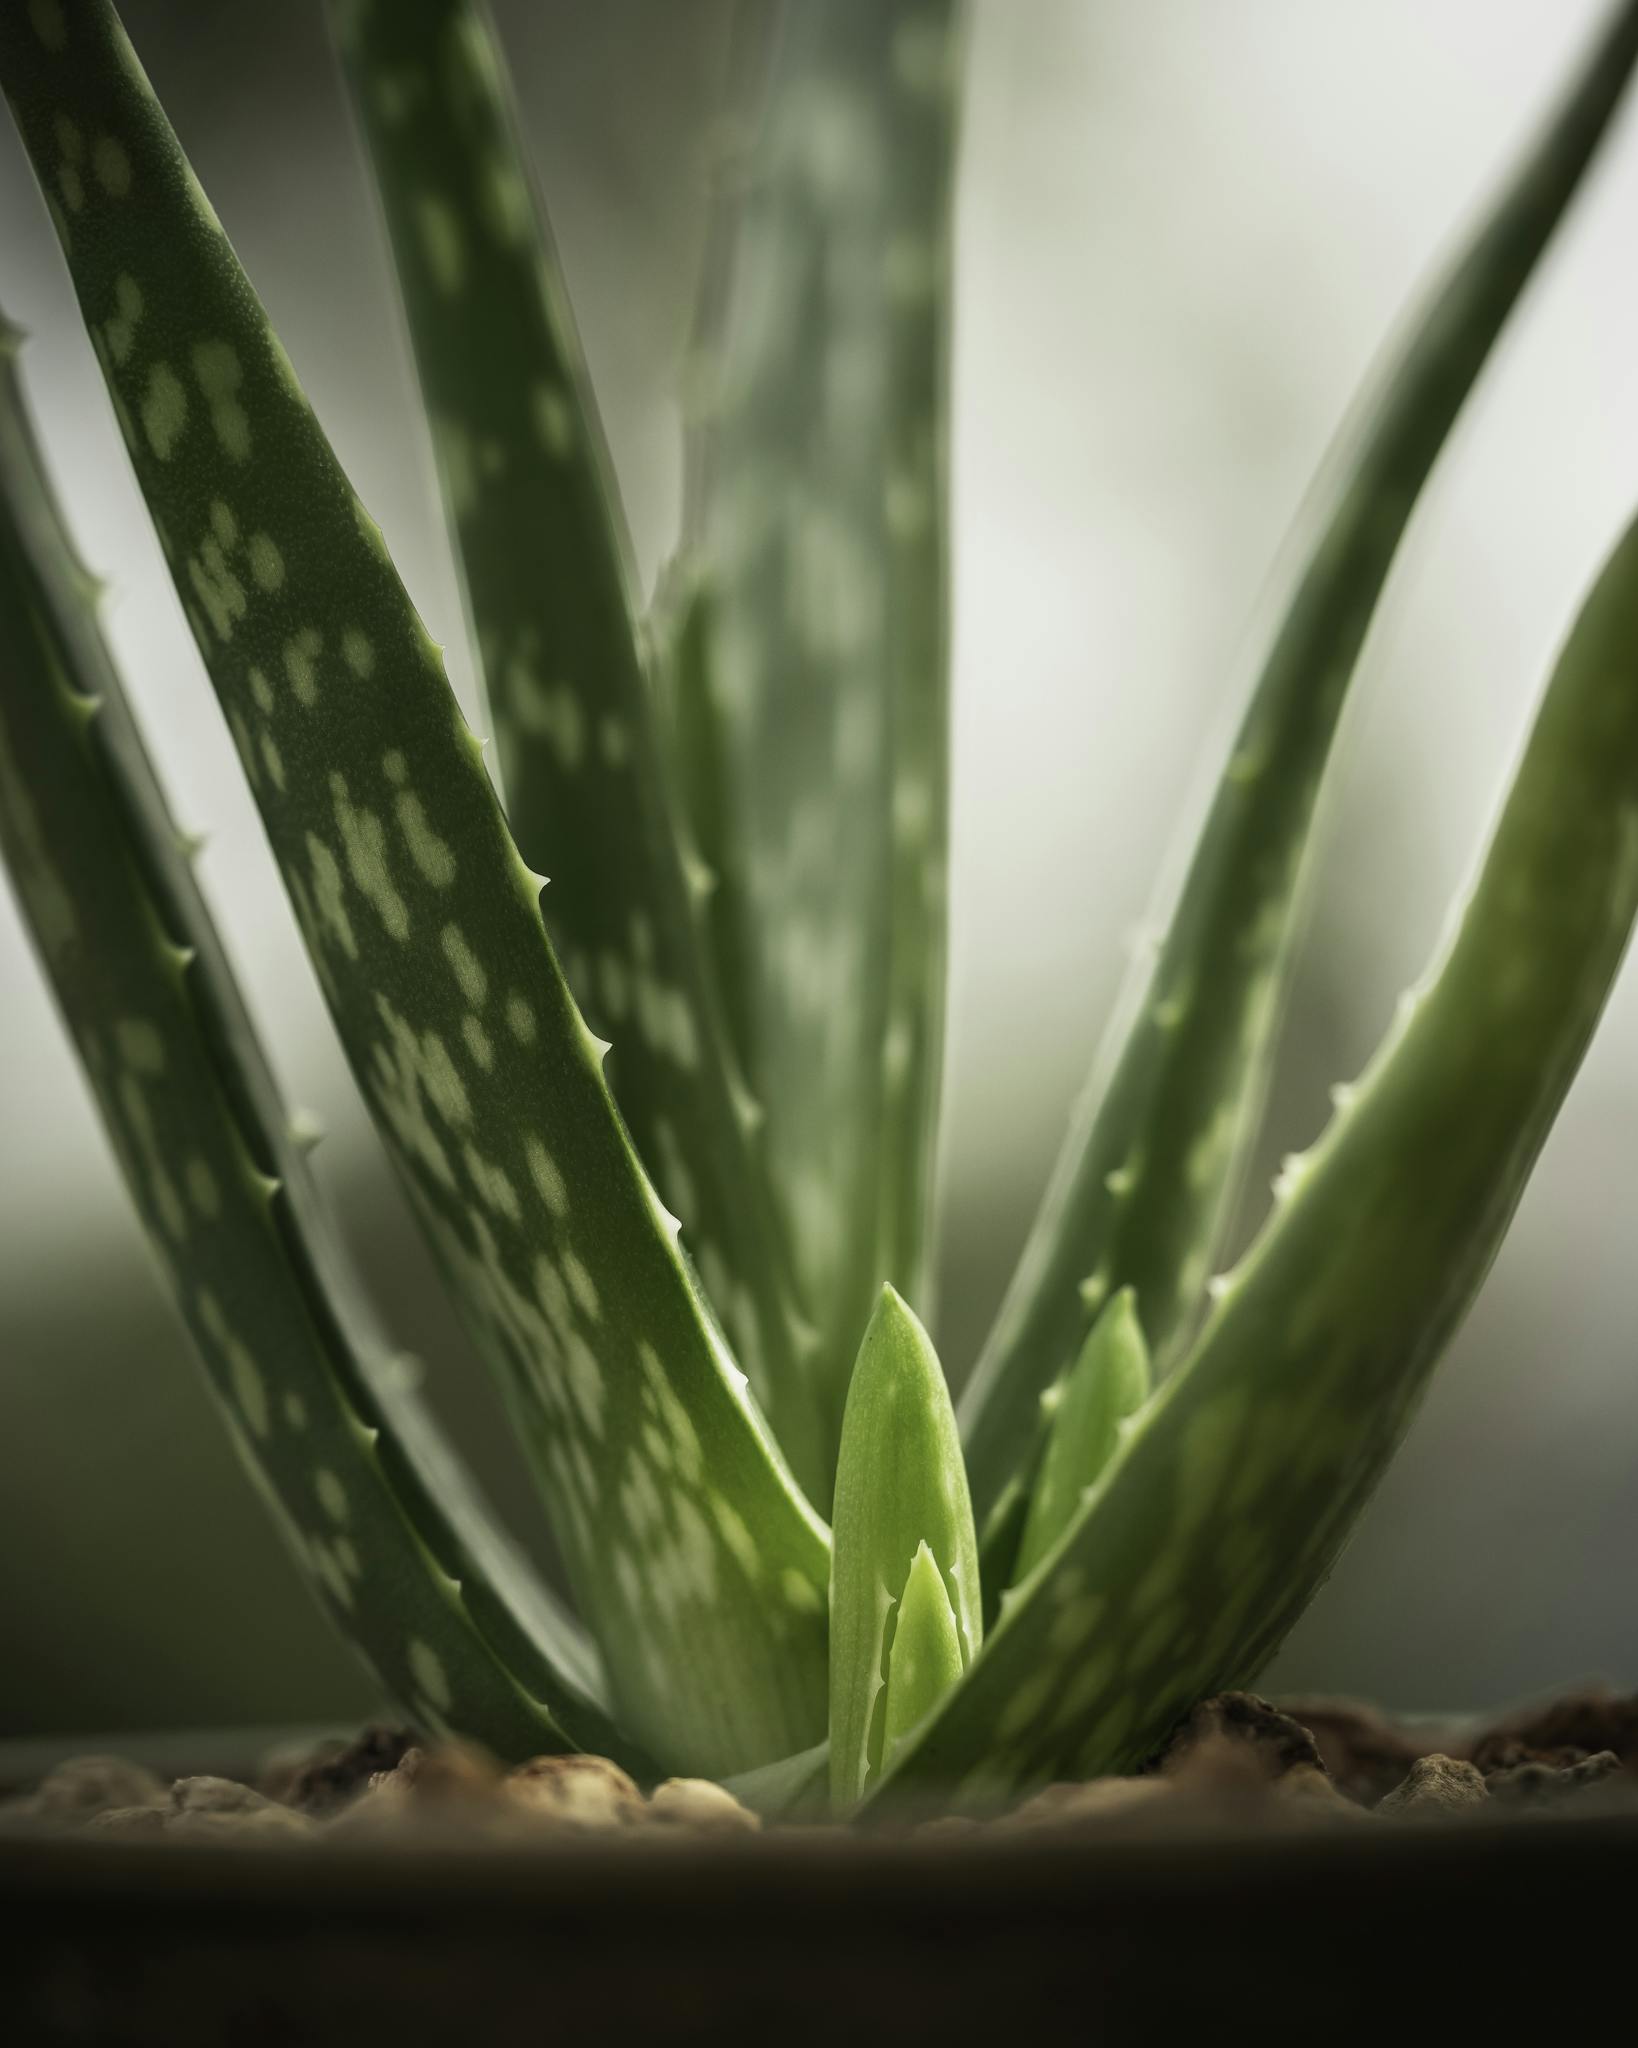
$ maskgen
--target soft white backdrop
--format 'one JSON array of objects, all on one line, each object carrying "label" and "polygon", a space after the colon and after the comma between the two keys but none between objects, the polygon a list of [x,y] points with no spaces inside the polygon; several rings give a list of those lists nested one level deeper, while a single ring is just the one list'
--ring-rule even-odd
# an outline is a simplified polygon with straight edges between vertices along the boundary
[{"label": "soft white backdrop", "polygon": [[[1578,0],[976,0],[961,194],[955,395],[956,597],[953,1016],[945,1166],[950,1367],[963,1370],[1023,1229],[1159,875],[1201,807],[1279,586],[1282,537],[1380,341],[1520,143],[1602,8]],[[1595,565],[1638,499],[1638,103],[1633,104],[1520,312],[1439,470],[1372,634],[1326,823],[1326,854],[1268,1152],[1312,1136],[1329,1080],[1353,1073],[1432,945],[1474,853],[1554,646]],[[1638,1188],[1638,974],[1624,982],[1486,1293],[1357,1541],[1276,1676],[1433,1705],[1509,1694],[1597,1668],[1638,1683],[1629,1560],[1638,1526],[1638,1373],[1634,1373],[1632,1215]],[[471,703],[468,665],[376,230],[315,7],[133,4],[130,26],[225,222]],[[723,12],[716,0],[622,0],[589,18],[572,6],[499,7],[646,572],[664,557],[678,494],[674,396],[698,243],[702,128],[717,82]],[[369,1150],[236,766],[149,535],[20,150],[0,136],[0,306],[35,334],[25,367],[85,555],[115,586],[108,623],[184,821],[211,833],[204,870],[293,1092],[328,1117],[338,1175]],[[0,1296],[54,1285],[135,1233],[7,896],[0,895]]]}]

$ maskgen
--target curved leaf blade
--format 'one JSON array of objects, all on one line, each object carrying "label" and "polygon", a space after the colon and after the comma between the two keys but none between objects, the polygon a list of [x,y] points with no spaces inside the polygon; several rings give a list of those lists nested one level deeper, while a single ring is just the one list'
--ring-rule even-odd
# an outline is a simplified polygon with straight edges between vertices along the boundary
[{"label": "curved leaf blade", "polygon": [[637,641],[623,523],[564,283],[514,121],[499,51],[479,8],[461,0],[337,0],[331,16],[387,226],[464,586],[471,635],[494,721],[509,823],[526,860],[553,880],[543,905],[549,934],[585,1016],[616,1043],[609,1076],[638,1150],[673,1212],[736,1351],[800,1481],[818,1499],[830,1481],[805,1354],[812,1338],[798,1314],[760,1152],[759,1122],[731,1059],[693,913],[685,856],[664,773],[653,696]]},{"label": "curved leaf blade", "polygon": [[666,1767],[712,1774],[789,1754],[823,1732],[826,1532],[794,1485],[697,1290],[602,1079],[602,1044],[585,1027],[545,940],[537,879],[520,859],[441,667],[380,540],[332,452],[106,0],[51,15],[50,38],[20,9],[0,10],[0,73],[38,177],[59,189],[64,133],[80,137],[89,171],[54,214],[134,464],[353,1067],[476,1344],[502,1385],[543,1486],[579,1605],[598,1636],[621,1723]]},{"label": "curved leaf blade", "polygon": [[32,934],[163,1275],[195,1342],[230,1433],[323,1607],[395,1696],[429,1728],[459,1728],[505,1756],[576,1746],[611,1750],[645,1768],[602,1710],[594,1662],[575,1625],[526,1574],[465,1492],[465,1478],[349,1296],[345,1266],[279,1102],[94,619],[94,585],[73,554],[22,406],[8,338],[0,352],[0,833]]},{"label": "curved leaf blade", "polygon": [[1253,1677],[1318,1587],[1397,1446],[1431,1370],[1480,1286],[1604,1006],[1638,911],[1638,523],[1612,553],[1563,651],[1471,898],[1449,950],[1424,989],[1403,1003],[1397,1025],[1312,1152],[1285,1177],[1283,1201],[1225,1288],[1188,1357],[1149,1405],[1068,1532],[1013,1595],[964,1683],[899,1757],[885,1785],[909,1795],[954,1786],[959,1803],[984,1803],[1049,1778],[1114,1772],[1143,1758],[1194,1699]]},{"label": "curved leaf blade", "polygon": [[1156,1361],[1164,1370],[1200,1301],[1229,1196],[1258,1116],[1292,945],[1309,828],[1343,704],[1371,615],[1424,482],[1498,334],[1581,181],[1638,58],[1638,7],[1627,2],[1613,14],[1552,121],[1473,235],[1391,363],[1264,666],[1211,809],[1140,1010],[1109,1072],[1100,1063],[1073,1121],[1014,1279],[960,1406],[990,1583],[1006,1583],[1009,1503],[1040,1451],[1039,1393],[1075,1354],[1103,1301],[1122,1285],[1135,1287]]}]

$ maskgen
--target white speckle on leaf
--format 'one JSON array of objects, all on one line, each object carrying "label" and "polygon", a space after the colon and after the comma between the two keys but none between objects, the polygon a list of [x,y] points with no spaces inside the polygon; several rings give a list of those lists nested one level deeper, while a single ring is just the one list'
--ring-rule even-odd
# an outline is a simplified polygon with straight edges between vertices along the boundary
[{"label": "white speckle on leaf", "polygon": [[419,1638],[410,1640],[406,1649],[407,1661],[416,1686],[440,1714],[449,1712],[453,1696],[442,1662],[434,1650]]},{"label": "white speckle on leaf", "polygon": [[336,1474],[328,1468],[321,1468],[314,1473],[315,1492],[321,1506],[330,1519],[338,1524],[345,1523],[349,1519],[350,1505],[345,1487]]}]

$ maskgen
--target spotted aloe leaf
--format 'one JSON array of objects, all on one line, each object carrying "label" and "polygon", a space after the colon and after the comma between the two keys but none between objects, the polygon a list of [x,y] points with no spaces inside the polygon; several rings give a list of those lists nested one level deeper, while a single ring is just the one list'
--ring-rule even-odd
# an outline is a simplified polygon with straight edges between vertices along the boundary
[{"label": "spotted aloe leaf", "polygon": [[1173,1359],[1201,1299],[1224,1212],[1262,1101],[1316,798],[1367,625],[1422,486],[1491,346],[1582,178],[1638,56],[1638,5],[1616,11],[1560,109],[1455,262],[1383,377],[1265,664],[1217,792],[1136,1020],[1108,1071],[1101,1064],[1075,1117],[1010,1290],[962,1400],[964,1436],[990,1585],[1004,1584],[1030,1471],[1041,1446],[1040,1393],[1075,1355],[1102,1302],[1120,1286],[1134,1286],[1160,1368]]},{"label": "spotted aloe leaf", "polygon": [[1607,564],[1560,659],[1468,907],[1441,965],[1403,1004],[1395,1028],[1310,1155],[1290,1166],[1273,1217],[1220,1294],[1190,1353],[1146,1409],[1072,1524],[1012,1596],[965,1681],[896,1757],[888,1783],[906,1792],[956,1784],[960,1802],[979,1802],[1052,1777],[1096,1775],[1139,1760],[1194,1698],[1254,1676],[1322,1580],[1397,1445],[1429,1373],[1485,1275],[1600,1014],[1638,912],[1638,524]]},{"label": "spotted aloe leaf", "polygon": [[734,1067],[703,954],[635,623],[622,520],[561,273],[520,145],[497,45],[472,0],[339,0],[331,12],[388,228],[464,584],[474,646],[495,726],[509,822],[525,859],[553,878],[544,906],[548,929],[584,1015],[616,1044],[609,1076],[638,1150],[683,1228],[708,1292],[797,1475],[816,1497],[829,1481],[804,1354],[811,1338],[798,1312],[760,1157],[759,1118]]},{"label": "spotted aloe leaf", "polygon": [[[837,1475],[831,1587],[830,1779],[833,1802],[846,1811],[881,1772],[886,1756],[973,1658],[982,1640],[981,1598],[971,1509],[955,1420],[942,1370],[924,1328],[888,1285],[865,1332],[846,1403]],[[912,1625],[901,1661],[897,1633],[908,1617]]]},{"label": "spotted aloe leaf", "polygon": [[315,962],[339,1035],[478,1347],[499,1378],[539,1473],[581,1610],[597,1633],[620,1723],[665,1766],[711,1772],[751,1766],[812,1743],[824,1728],[826,1532],[792,1481],[678,1249],[677,1231],[634,1155],[602,1074],[602,1053],[560,976],[540,919],[539,882],[518,853],[432,646],[296,379],[106,0],[80,6],[0,10],[0,75],[57,225],[135,467]]},{"label": "spotted aloe leaf", "polygon": [[928,1295],[928,1195],[943,1033],[947,776],[945,386],[959,11],[946,0],[830,0],[777,11],[761,128],[723,178],[696,395],[681,580],[696,602],[682,611],[701,638],[697,665],[678,693],[694,786],[721,808],[696,820],[718,878],[708,911],[718,965],[752,1085],[766,1107],[768,1147],[805,1298],[822,1323],[818,1374],[839,1417],[857,1329],[884,1279],[919,1301]]},{"label": "spotted aloe leaf", "polygon": [[[721,717],[714,703],[707,666],[712,639],[710,587],[679,558],[668,563],[645,626],[656,672],[656,696],[664,717],[669,771],[696,861],[700,886],[694,891],[695,919],[732,1049],[747,1046],[751,1033],[746,1012],[751,978],[742,950],[752,941],[743,919],[733,914],[732,892],[721,880],[733,870],[735,840]],[[809,1357],[809,1380],[818,1380],[817,1358]]]},{"label": "spotted aloe leaf", "polygon": [[95,586],[74,557],[26,421],[7,337],[0,339],[0,632],[0,837],[26,918],[169,1288],[197,1344],[232,1437],[325,1607],[402,1704],[430,1727],[461,1729],[506,1755],[573,1746],[612,1747],[642,1767],[602,1710],[595,1661],[578,1629],[507,1552],[360,1306],[193,878],[94,618]]}]

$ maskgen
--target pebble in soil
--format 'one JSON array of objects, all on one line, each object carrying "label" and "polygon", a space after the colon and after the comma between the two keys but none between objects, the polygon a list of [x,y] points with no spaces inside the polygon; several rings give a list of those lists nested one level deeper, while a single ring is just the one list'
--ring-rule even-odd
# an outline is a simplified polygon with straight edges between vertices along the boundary
[{"label": "pebble in soil", "polygon": [[[1138,1775],[1051,1786],[986,1821],[954,1816],[925,1820],[910,1831],[917,1840],[959,1845],[1053,1834],[1123,1837],[1232,1828],[1269,1833],[1539,1815],[1638,1813],[1638,1700],[1595,1689],[1508,1716],[1487,1727],[1396,1722],[1370,1708],[1334,1701],[1295,1701],[1281,1708],[1246,1692],[1222,1694],[1197,1706]],[[721,1785],[678,1777],[645,1792],[613,1761],[595,1756],[542,1756],[507,1769],[474,1746],[430,1742],[409,1729],[375,1724],[353,1738],[270,1759],[257,1786],[205,1775],[165,1782],[140,1764],[107,1754],[67,1759],[30,1792],[0,1805],[0,1826],[9,1832],[88,1833],[100,1838],[282,1845],[319,1841],[405,1844],[419,1840],[522,1846],[627,1840],[652,1844],[756,1835],[763,1822]],[[852,1838],[845,1828],[772,1827],[770,1836],[837,1844]]]}]

